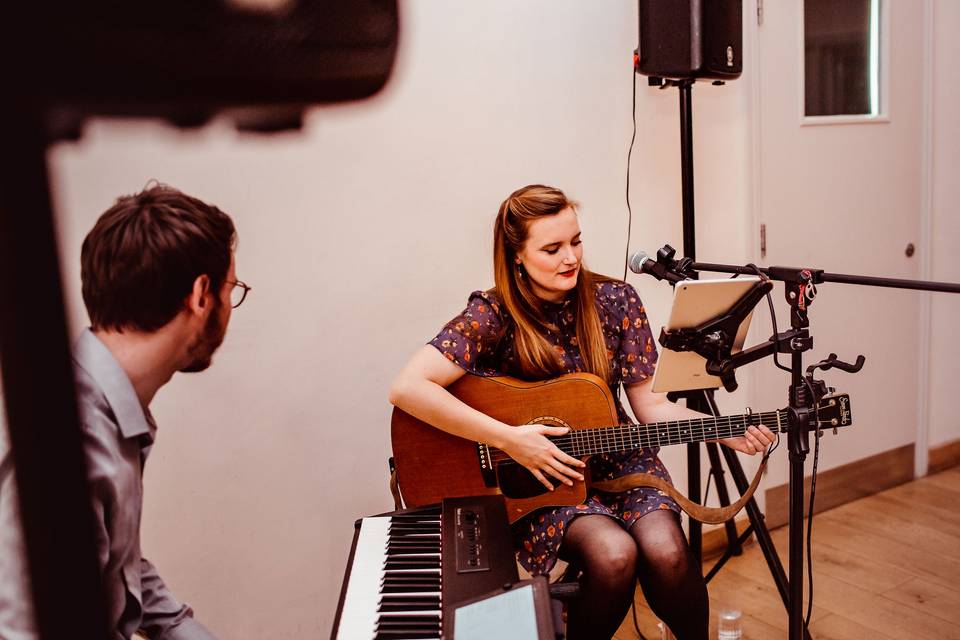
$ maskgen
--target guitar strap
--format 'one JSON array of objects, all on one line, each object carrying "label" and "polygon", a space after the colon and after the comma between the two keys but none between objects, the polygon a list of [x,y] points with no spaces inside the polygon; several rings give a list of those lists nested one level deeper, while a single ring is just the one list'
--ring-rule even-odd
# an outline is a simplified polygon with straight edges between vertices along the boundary
[{"label": "guitar strap", "polygon": [[741,510],[752,497],[759,484],[760,479],[766,467],[768,455],[765,454],[753,480],[747,490],[736,502],[725,507],[709,507],[695,503],[682,494],[670,484],[661,478],[647,473],[633,473],[610,480],[591,483],[591,488],[608,493],[617,493],[640,487],[653,487],[673,498],[683,510],[691,517],[703,523],[710,524],[719,524],[731,519]]}]

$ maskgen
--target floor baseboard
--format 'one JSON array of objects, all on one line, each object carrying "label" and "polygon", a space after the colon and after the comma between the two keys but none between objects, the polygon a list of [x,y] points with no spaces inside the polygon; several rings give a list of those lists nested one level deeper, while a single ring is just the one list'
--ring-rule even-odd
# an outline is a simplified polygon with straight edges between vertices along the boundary
[{"label": "floor baseboard", "polygon": [[[818,473],[814,513],[820,512],[910,481],[914,479],[914,444],[910,444]],[[771,529],[787,524],[789,520],[789,486],[785,484],[768,489],[765,493],[767,526]],[[804,482],[804,503],[808,503],[811,477],[805,477]],[[955,454],[960,458],[960,442],[957,442]],[[933,472],[933,454],[931,450],[931,472]]]},{"label": "floor baseboard", "polygon": [[932,474],[955,466],[960,465],[960,439],[937,446],[932,447],[929,452],[929,458],[928,473]]}]

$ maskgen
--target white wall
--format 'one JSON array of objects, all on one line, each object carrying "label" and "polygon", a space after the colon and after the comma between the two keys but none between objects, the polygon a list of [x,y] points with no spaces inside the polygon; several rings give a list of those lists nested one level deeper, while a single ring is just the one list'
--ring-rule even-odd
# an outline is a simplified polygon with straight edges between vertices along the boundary
[{"label": "white wall", "polygon": [[[254,287],[245,305],[234,313],[227,341],[208,373],[176,377],[152,405],[162,431],[146,471],[143,547],[175,589],[217,633],[230,638],[297,638],[329,632],[355,518],[390,509],[386,461],[389,454],[387,385],[406,358],[462,307],[470,290],[491,286],[490,228],[499,203],[511,190],[531,182],[555,183],[581,202],[588,261],[595,270],[622,275],[626,227],[624,180],[630,123],[631,57],[637,33],[635,4],[540,1],[524,3],[404,3],[402,42],[394,79],[383,94],[366,103],[316,110],[302,133],[263,138],[237,135],[223,124],[186,134],[152,122],[95,122],[79,143],[60,144],[50,155],[74,333],[87,323],[79,295],[78,257],[82,237],[117,195],[138,190],[153,177],[215,203],[233,215],[239,229],[238,276]],[[725,88],[696,87],[695,110],[701,252],[715,260],[742,260],[745,180],[745,86],[737,82]],[[681,247],[677,94],[648,88],[638,81],[638,132],[633,167],[634,245],[654,250],[666,241]],[[638,281],[656,323],[665,318],[669,287]],[[666,457],[679,480],[684,476],[681,451]]]},{"label": "white wall", "polygon": [[[954,63],[960,56],[960,44],[954,36],[960,21],[960,4],[950,0],[937,0],[934,5],[933,132],[932,193],[932,243],[931,279],[938,281],[960,282],[960,260],[958,252],[960,245],[960,184],[955,177],[960,162],[960,88],[957,84]],[[960,295],[932,294],[931,321],[929,397],[929,442],[932,447],[960,439],[960,416],[954,403],[960,378],[960,343],[957,339],[957,326],[960,315]]]}]

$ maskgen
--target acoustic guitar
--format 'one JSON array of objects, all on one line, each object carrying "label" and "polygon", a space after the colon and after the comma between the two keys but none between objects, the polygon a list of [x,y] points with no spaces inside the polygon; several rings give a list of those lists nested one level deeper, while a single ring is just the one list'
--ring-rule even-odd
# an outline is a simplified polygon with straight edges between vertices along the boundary
[{"label": "acoustic guitar", "polygon": [[[464,375],[447,389],[469,406],[509,425],[540,424],[571,428],[569,434],[549,438],[565,453],[585,461],[592,455],[650,447],[700,442],[743,435],[749,425],[764,424],[773,431],[787,432],[788,410],[643,424],[619,424],[614,398],[608,386],[598,376],[577,373],[538,382],[527,382],[508,377],[484,377]],[[588,467],[583,470],[585,482],[575,481],[571,487],[560,483],[551,492],[504,452],[488,445],[451,435],[395,408],[392,417],[392,445],[399,488],[407,507],[417,507],[440,502],[443,498],[500,494],[505,497],[510,523],[541,507],[577,505],[585,501],[590,480]],[[817,408],[818,429],[848,426],[852,421],[849,398],[846,394],[824,396]]]}]

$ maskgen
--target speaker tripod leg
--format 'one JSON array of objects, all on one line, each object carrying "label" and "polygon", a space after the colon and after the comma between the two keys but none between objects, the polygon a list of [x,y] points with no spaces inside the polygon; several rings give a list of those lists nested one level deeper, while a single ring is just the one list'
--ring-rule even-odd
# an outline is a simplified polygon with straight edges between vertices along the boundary
[{"label": "speaker tripod leg", "polygon": [[[713,478],[717,490],[719,506],[725,507],[731,504],[725,480],[725,474],[721,462],[717,444],[713,442],[705,443],[710,463],[710,473]],[[727,549],[730,555],[742,555],[742,549],[734,519],[729,519],[724,525],[727,537]]]},{"label": "speaker tripod leg", "polygon": [[[713,479],[717,490],[718,502],[722,508],[730,505],[729,495],[724,477],[725,475],[721,462],[717,443],[710,442],[705,444],[710,464],[709,474]],[[739,555],[743,552],[734,520],[729,520],[724,525],[728,541],[726,556],[733,555]],[[697,409],[714,417],[719,416],[719,411],[714,398],[714,392],[712,389],[703,391],[703,398],[698,398]]]},{"label": "speaker tripod leg", "polygon": [[[700,485],[700,455],[699,444],[690,442],[687,446],[688,484],[688,498],[692,501],[699,504],[701,500]],[[688,542],[691,550],[698,563],[702,564],[702,523],[692,517],[688,519]]]},{"label": "speaker tripod leg", "polygon": [[[690,443],[688,447],[687,455],[688,471],[688,498],[697,503],[701,503],[700,450],[698,443]],[[725,482],[723,478],[724,474],[715,443],[705,443],[710,463],[710,474],[715,481],[721,506],[728,506],[730,502]],[[677,394],[676,398],[685,397],[688,408],[715,416],[719,415],[713,396],[713,389],[683,394]],[[696,559],[702,563],[702,523],[691,518],[689,522],[689,545]],[[728,541],[728,553],[738,555],[742,552],[734,521],[728,521],[725,525]],[[673,399],[672,394],[667,395]]]},{"label": "speaker tripod leg", "polygon": [[[745,507],[750,523],[750,530],[756,537],[765,559],[772,578],[777,588],[785,608],[789,613],[789,581],[765,522],[764,516],[754,498],[750,498]],[[736,452],[728,447],[720,447],[725,461],[738,492],[742,495],[749,489],[749,483]],[[729,550],[706,575],[708,581],[723,565],[733,553]],[[709,406],[709,412],[716,416],[719,412],[712,392],[705,392],[705,398]],[[809,631],[804,627],[803,634],[804,640],[810,640]],[[720,466],[718,460],[715,466]],[[728,521],[728,526],[733,521]],[[738,547],[740,542],[738,537]]]},{"label": "speaker tripod leg", "polygon": [[[688,497],[691,501],[699,504],[701,500],[700,447],[699,443],[690,443],[687,445]],[[702,563],[702,523],[690,517],[688,521],[688,540],[690,549],[697,561]],[[682,393],[668,393],[668,399],[676,402],[679,398],[684,398],[688,408],[705,413],[709,413],[711,409],[700,392],[684,392]]]}]

